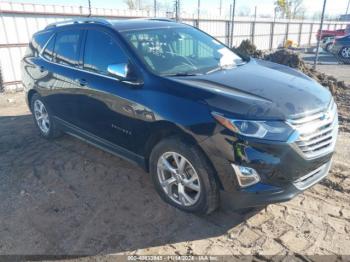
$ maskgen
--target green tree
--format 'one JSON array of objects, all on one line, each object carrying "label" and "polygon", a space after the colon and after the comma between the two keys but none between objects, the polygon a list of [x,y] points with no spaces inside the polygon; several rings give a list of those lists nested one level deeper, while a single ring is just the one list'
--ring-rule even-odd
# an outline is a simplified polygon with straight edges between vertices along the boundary
[{"label": "green tree", "polygon": [[303,0],[277,0],[275,3],[276,9],[278,13],[279,13],[281,18],[294,19],[299,18],[303,18],[305,12],[305,8],[303,6]]},{"label": "green tree", "polygon": [[137,7],[136,0],[126,0],[124,1],[126,5],[127,5],[129,10],[133,10],[137,9]]}]

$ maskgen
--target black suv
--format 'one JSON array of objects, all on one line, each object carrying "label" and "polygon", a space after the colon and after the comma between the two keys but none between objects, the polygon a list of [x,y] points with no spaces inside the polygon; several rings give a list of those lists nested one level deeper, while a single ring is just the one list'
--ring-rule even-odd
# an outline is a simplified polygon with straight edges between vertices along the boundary
[{"label": "black suv", "polygon": [[260,60],[239,56],[222,43],[192,26],[161,19],[111,21],[95,19],[80,19],[50,25],[34,35],[22,63],[24,85],[27,91],[27,100],[41,135],[50,139],[68,133],[142,166],[152,176],[156,189],[164,200],[182,210],[199,213],[209,213],[218,207],[220,198],[230,199],[233,206],[240,209],[288,200],[316,183],[326,176],[329,170],[337,136],[338,124],[337,109],[330,92],[305,75],[288,67]]}]

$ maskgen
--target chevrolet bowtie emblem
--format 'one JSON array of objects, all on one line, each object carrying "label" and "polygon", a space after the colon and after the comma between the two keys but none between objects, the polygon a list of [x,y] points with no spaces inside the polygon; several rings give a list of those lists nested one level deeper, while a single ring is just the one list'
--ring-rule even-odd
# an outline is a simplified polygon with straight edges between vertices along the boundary
[{"label": "chevrolet bowtie emblem", "polygon": [[330,117],[330,112],[328,112],[330,111],[326,112],[322,115],[321,119],[323,120],[327,120],[330,119],[331,115]]}]

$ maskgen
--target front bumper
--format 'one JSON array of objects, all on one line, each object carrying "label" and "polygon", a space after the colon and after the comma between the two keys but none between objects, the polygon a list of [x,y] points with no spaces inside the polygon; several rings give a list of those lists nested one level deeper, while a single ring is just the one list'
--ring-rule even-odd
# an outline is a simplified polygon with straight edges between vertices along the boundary
[{"label": "front bumper", "polygon": [[[332,152],[311,159],[307,158],[296,149],[294,142],[286,143],[260,141],[252,139],[246,140],[242,140],[226,130],[222,130],[206,140],[202,141],[201,146],[208,156],[216,172],[218,180],[221,184],[221,197],[224,202],[231,202],[230,206],[237,208],[243,208],[267,205],[273,203],[288,201],[311,186],[318,182],[327,175],[331,164]],[[261,178],[260,182],[246,188],[242,188],[239,184],[234,170],[231,165],[232,164],[244,166],[255,169]]]},{"label": "front bumper", "polygon": [[331,165],[331,161],[328,162],[315,170],[295,181],[288,186],[284,188],[275,187],[259,183],[245,190],[239,190],[231,192],[225,191],[221,191],[221,200],[223,205],[232,209],[239,209],[253,207],[264,206],[270,204],[288,201],[305,190],[311,187],[327,176]]}]

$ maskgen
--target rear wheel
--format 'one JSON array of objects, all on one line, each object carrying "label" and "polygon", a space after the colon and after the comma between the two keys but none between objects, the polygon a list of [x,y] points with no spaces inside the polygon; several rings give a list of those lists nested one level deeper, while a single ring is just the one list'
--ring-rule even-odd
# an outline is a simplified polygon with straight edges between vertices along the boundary
[{"label": "rear wheel", "polygon": [[31,99],[31,109],[34,119],[35,123],[38,128],[41,135],[42,136],[49,139],[55,138],[61,135],[61,132],[56,125],[52,116],[49,109],[43,100],[38,94],[34,94]]},{"label": "rear wheel", "polygon": [[207,214],[213,211],[217,208],[219,200],[219,189],[214,177],[213,170],[208,164],[202,152],[194,145],[188,144],[178,138],[171,138],[160,142],[153,150],[150,159],[150,169],[153,181],[158,192],[165,201],[176,207],[185,211],[197,213]]}]

